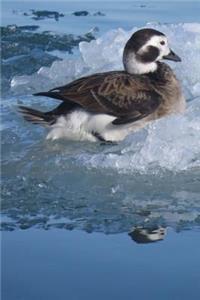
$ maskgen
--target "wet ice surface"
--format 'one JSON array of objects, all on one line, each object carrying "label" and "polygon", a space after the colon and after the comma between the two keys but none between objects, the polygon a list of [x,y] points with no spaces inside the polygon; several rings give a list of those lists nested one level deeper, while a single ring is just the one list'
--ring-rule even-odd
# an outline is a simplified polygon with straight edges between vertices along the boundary
[{"label": "wet ice surface", "polygon": [[[182,63],[178,64],[172,63],[172,67],[181,81],[187,101],[187,110],[183,116],[172,116],[155,122],[139,132],[130,136],[116,146],[105,146],[89,143],[76,143],[68,141],[45,142],[46,129],[26,123],[16,112],[16,104],[22,104],[46,110],[56,105],[56,101],[30,96],[33,92],[45,90],[63,84],[81,76],[94,73],[122,68],[121,58],[124,45],[131,34],[139,28],[137,22],[129,30],[120,28],[105,30],[104,21],[96,21],[100,30],[98,38],[90,43],[81,42],[77,51],[72,55],[67,54],[55,46],[50,53],[58,57],[53,63],[49,62],[28,73],[30,69],[30,63],[22,58],[18,62],[13,55],[13,67],[9,72],[11,78],[10,86],[6,88],[2,103],[2,193],[3,229],[8,230],[36,227],[47,229],[54,227],[70,229],[77,228],[90,232],[95,231],[110,233],[127,232],[134,226],[148,227],[161,226],[170,226],[177,230],[199,226],[200,218],[200,76],[199,68],[200,54],[200,23],[145,24],[163,32],[169,37],[171,46],[182,58]],[[127,18],[124,28],[129,27],[131,19]],[[104,20],[110,15],[108,9]],[[101,34],[101,24],[105,32]],[[49,55],[49,51],[45,51],[45,55]]]}]

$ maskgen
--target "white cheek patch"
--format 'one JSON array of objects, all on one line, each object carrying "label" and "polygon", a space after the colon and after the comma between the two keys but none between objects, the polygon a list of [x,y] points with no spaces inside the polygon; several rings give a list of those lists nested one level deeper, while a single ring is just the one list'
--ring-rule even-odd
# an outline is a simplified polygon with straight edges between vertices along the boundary
[{"label": "white cheek patch", "polygon": [[[160,54],[156,60],[158,61],[159,60],[163,58],[161,57],[168,55],[170,53],[170,49],[168,45],[168,41],[166,37],[164,36],[158,36],[154,35],[156,36],[151,37],[148,41],[140,50],[141,53],[146,51],[147,47],[149,46],[153,46],[159,49],[160,53]],[[163,46],[161,43],[162,41],[166,43]]]}]

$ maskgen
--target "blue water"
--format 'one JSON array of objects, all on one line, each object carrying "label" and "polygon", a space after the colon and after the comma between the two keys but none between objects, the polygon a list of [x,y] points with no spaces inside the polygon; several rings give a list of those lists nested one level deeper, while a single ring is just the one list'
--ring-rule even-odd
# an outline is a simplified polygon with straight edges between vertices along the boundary
[{"label": "blue water", "polygon": [[[2,25],[15,24],[19,25],[38,24],[41,30],[49,30],[68,33],[83,33],[98,25],[101,33],[105,32],[111,29],[115,29],[119,27],[129,30],[133,28],[133,26],[143,26],[149,22],[173,23],[186,22],[199,22],[200,18],[199,13],[200,5],[199,1],[134,1],[112,1],[67,1],[59,2],[50,1],[47,6],[46,1],[27,1],[23,2],[19,1],[6,1],[2,0],[2,7],[4,12],[2,15]],[[60,12],[65,14],[65,17],[59,19],[59,23],[52,20],[33,21],[30,17],[22,17],[23,12],[29,12],[30,9],[43,10],[51,10]],[[81,11],[85,10],[92,14],[99,11],[105,14],[105,17],[99,16],[75,17],[71,14],[76,11]],[[13,15],[13,10],[17,11]]]},{"label": "blue water", "polygon": [[[171,299],[198,299],[200,291],[200,241],[199,236],[200,214],[200,51],[200,5],[198,1],[158,2],[152,1],[130,2],[60,2],[2,1],[2,25],[36,25],[40,27],[35,31],[21,31],[16,39],[16,26],[9,27],[10,33],[3,35],[2,76],[2,178],[2,300],[67,299],[71,300],[126,299],[156,300]],[[182,64],[171,65],[181,82],[187,102],[187,110],[183,116],[174,116],[161,120],[114,146],[106,146],[81,142],[61,141],[50,142],[45,140],[46,130],[25,122],[16,112],[16,104],[22,104],[46,110],[58,103],[41,97],[36,99],[32,93],[66,83],[76,78],[87,74],[122,68],[121,55],[124,44],[132,32],[143,26],[153,27],[163,32],[169,37],[172,48],[182,57]],[[55,43],[50,51],[40,44],[45,30],[52,31],[48,34],[49,42],[53,41],[50,35],[55,35],[61,45],[63,41],[63,34],[73,34],[74,39],[92,31],[94,40],[75,45],[69,41],[70,50],[61,50]],[[66,16],[56,19],[33,20],[31,16],[23,16],[24,12],[30,14],[30,9],[61,11]],[[86,9],[91,15],[83,17],[74,17],[72,12]],[[32,34],[34,41],[28,43],[27,37]],[[106,16],[93,16],[98,11],[102,12]],[[36,38],[35,32],[42,35]]]},{"label": "blue water", "polygon": [[199,252],[200,243],[199,236],[199,231],[187,231],[183,233],[175,233],[171,231],[164,241],[154,244],[142,245],[133,243],[127,234],[106,235],[99,233],[90,234],[79,231],[52,230],[48,231],[29,230],[13,233],[3,233],[2,263],[3,279],[3,299],[27,299],[31,300],[40,299],[94,299],[98,300],[103,299],[131,299],[180,300],[197,299],[200,291],[200,278],[199,271],[200,267]]}]

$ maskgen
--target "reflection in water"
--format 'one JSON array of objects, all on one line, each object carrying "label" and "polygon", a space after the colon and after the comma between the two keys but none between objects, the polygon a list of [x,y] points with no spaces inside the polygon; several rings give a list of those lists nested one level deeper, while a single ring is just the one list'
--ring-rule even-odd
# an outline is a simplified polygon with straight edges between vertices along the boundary
[{"label": "reflection in water", "polygon": [[140,244],[149,243],[160,241],[164,239],[167,232],[166,228],[161,227],[155,228],[148,228],[136,227],[138,228],[133,228],[133,229],[129,234],[133,241]]}]

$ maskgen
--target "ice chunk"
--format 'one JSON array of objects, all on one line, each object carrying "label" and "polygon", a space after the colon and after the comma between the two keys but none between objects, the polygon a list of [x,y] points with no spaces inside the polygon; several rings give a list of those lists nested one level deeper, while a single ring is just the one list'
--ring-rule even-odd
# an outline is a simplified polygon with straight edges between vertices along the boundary
[{"label": "ice chunk", "polygon": [[200,82],[195,83],[197,84],[193,84],[195,85],[191,87],[191,91],[194,97],[195,96],[200,96]]},{"label": "ice chunk", "polygon": [[84,61],[88,66],[94,70],[98,69],[99,70],[103,68],[106,70],[112,68],[114,69],[123,67],[122,62],[122,58],[123,48],[126,41],[129,38],[130,34],[121,29],[117,29],[119,30],[114,30],[107,33],[102,37],[95,40],[90,43],[85,42],[81,42],[79,46],[80,51]]},{"label": "ice chunk", "polygon": [[190,32],[200,33],[200,24],[198,23],[187,23],[183,24],[183,28],[187,31]]},{"label": "ice chunk", "polygon": [[97,168],[115,169],[122,173],[129,173],[138,171],[142,173],[153,172],[153,173],[160,172],[161,169],[177,172],[193,168],[194,167],[200,167],[200,121],[199,117],[200,113],[200,97],[190,103],[186,114],[182,116],[171,116],[152,123],[145,129],[136,134],[132,134],[131,136],[118,146],[97,154],[95,155],[84,154],[79,155],[78,160],[82,163],[90,167]]}]

